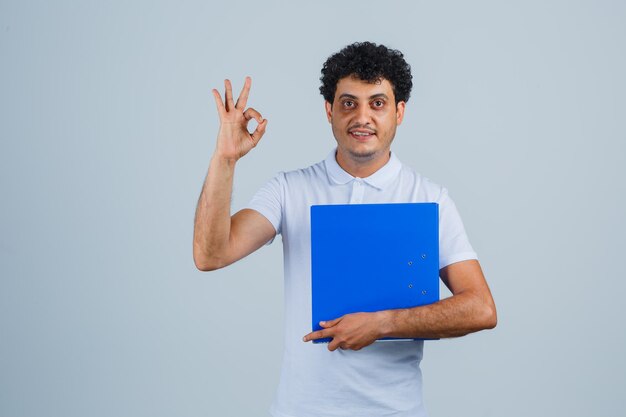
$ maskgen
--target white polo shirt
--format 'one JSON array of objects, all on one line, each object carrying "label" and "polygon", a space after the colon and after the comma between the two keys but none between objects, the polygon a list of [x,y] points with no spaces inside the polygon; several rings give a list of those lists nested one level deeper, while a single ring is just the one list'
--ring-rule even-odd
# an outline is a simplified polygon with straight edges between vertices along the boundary
[{"label": "white polo shirt", "polygon": [[418,202],[435,202],[439,204],[439,238],[440,268],[459,261],[478,258],[467,238],[460,216],[446,189],[432,182],[400,162],[393,152],[387,164],[367,178],[355,178],[342,169],[335,160],[336,148],[321,162],[303,169],[279,173],[258,191],[247,207],[256,210],[267,218],[282,237],[284,258],[285,335],[281,377],[275,398],[270,410],[274,417],[378,417],[386,415],[401,417],[421,417],[427,415],[422,402],[422,389],[420,365],[424,341],[376,342],[358,351],[340,349],[330,352],[327,344],[304,343],[301,338],[311,331],[310,205],[319,204],[350,204]]}]

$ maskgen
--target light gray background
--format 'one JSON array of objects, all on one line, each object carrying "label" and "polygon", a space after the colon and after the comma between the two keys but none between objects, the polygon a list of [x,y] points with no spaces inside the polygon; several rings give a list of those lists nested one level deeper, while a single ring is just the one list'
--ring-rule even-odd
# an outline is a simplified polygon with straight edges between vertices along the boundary
[{"label": "light gray background", "polygon": [[243,206],[259,186],[278,171],[302,167],[323,159],[334,144],[318,90],[319,69],[327,56],[354,40],[372,40],[402,50],[413,69],[415,88],[393,148],[401,160],[433,180],[448,187],[459,208],[498,304],[499,325],[495,330],[457,339],[426,343],[424,366],[426,404],[432,416],[623,416],[626,379],[623,299],[626,288],[623,270],[626,137],[626,6],[620,1],[467,1],[413,2],[321,1],[304,4],[293,2],[23,2],[0,1],[0,416],[265,416],[278,379],[282,331],[282,265],[280,240],[225,270],[204,274],[194,269],[191,248],[195,205],[213,148],[218,121],[210,91],[229,76],[239,91],[245,74],[253,77],[251,103],[270,120],[265,138],[237,167],[233,209]]}]

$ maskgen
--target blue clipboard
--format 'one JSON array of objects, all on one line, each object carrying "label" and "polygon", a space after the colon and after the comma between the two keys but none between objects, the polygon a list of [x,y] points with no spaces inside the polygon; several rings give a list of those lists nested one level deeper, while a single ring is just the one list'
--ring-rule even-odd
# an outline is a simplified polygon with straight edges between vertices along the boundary
[{"label": "blue clipboard", "polygon": [[[317,205],[311,206],[312,321],[312,331],[322,330],[318,322],[335,319],[349,313],[414,307],[433,303],[439,300],[439,248],[438,203],[394,203],[388,204]],[[317,343],[329,342],[330,338],[313,341]]]}]

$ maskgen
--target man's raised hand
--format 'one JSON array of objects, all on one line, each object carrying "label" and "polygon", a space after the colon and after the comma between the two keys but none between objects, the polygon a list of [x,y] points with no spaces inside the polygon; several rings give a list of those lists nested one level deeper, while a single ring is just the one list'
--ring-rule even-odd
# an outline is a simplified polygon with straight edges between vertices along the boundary
[{"label": "man's raised hand", "polygon": [[[246,108],[247,102],[249,95],[251,83],[251,77],[246,77],[244,85],[236,103],[234,102],[231,82],[225,79],[225,100],[223,101],[219,92],[215,89],[211,90],[215,99],[220,121],[220,127],[217,140],[216,150],[216,154],[225,159],[235,161],[247,154],[252,148],[256,146],[265,132],[267,124],[267,119],[263,119],[258,111],[252,108]],[[248,124],[251,119],[255,119],[258,124],[253,133],[248,132]]]}]

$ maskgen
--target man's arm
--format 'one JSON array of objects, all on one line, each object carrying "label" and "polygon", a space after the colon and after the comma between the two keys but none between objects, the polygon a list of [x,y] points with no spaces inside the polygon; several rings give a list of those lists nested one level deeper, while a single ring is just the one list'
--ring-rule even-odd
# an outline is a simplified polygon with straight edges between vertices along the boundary
[{"label": "man's arm", "polygon": [[377,339],[384,337],[413,338],[441,338],[462,336],[474,332],[495,327],[497,322],[496,307],[478,261],[468,260],[449,265],[440,271],[440,276],[453,295],[434,304],[405,309],[389,310],[372,313],[359,313],[349,314],[322,324],[323,330],[310,333],[304,337],[305,341],[329,337],[333,339],[327,348],[331,351],[338,348],[358,350],[372,343]]},{"label": "man's arm", "polygon": [[[260,247],[275,235],[274,227],[265,217],[255,211],[247,209],[242,210],[231,217],[230,208],[234,173],[236,162],[258,144],[266,129],[267,120],[262,118],[259,112],[251,108],[245,110],[252,80],[248,76],[236,104],[233,99],[231,82],[225,79],[225,102],[217,90],[213,90],[220,120],[220,126],[216,146],[197,206],[194,224],[193,255],[196,268],[205,271],[214,270],[228,265],[244,257]],[[250,134],[247,128],[248,122],[254,118],[258,123],[256,130]]]}]

